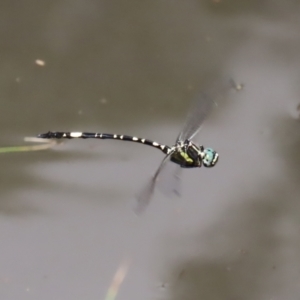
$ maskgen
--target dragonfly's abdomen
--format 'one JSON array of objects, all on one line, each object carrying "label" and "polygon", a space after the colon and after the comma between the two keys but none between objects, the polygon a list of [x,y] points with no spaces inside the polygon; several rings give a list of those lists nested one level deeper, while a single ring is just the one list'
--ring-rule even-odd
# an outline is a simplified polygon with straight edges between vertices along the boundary
[{"label": "dragonfly's abdomen", "polygon": [[42,134],[38,135],[39,138],[50,139],[59,139],[64,138],[69,139],[76,138],[89,139],[87,138],[106,139],[110,139],[121,140],[140,143],[146,145],[151,146],[160,150],[165,154],[169,154],[171,148],[169,146],[163,145],[154,141],[149,140],[132,136],[124,135],[113,134],[101,133],[76,132],[53,132],[49,131],[49,132]]}]

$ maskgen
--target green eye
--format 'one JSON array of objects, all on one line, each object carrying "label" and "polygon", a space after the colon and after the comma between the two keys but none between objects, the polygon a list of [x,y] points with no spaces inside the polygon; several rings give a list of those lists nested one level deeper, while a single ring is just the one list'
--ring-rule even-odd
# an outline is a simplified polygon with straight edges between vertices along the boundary
[{"label": "green eye", "polygon": [[210,148],[205,148],[204,150],[204,154],[203,165],[206,167],[212,167],[217,163],[218,159],[218,153],[212,149]]}]

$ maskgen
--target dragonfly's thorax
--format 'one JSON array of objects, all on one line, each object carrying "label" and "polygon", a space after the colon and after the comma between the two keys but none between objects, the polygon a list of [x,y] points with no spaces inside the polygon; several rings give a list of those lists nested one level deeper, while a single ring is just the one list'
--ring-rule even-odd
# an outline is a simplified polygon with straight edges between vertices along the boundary
[{"label": "dragonfly's thorax", "polygon": [[205,148],[202,146],[198,146],[187,139],[186,141],[180,141],[170,149],[171,157],[171,161],[178,164],[184,168],[188,168],[201,167],[203,163],[204,167],[213,167],[217,163],[218,159],[218,153],[210,148]]},{"label": "dragonfly's thorax", "polygon": [[203,146],[198,146],[188,140],[184,141],[180,141],[175,145],[172,147],[171,152],[172,152],[171,157],[171,161],[178,164],[182,167],[186,168],[201,167],[203,158],[204,158],[204,150]]}]

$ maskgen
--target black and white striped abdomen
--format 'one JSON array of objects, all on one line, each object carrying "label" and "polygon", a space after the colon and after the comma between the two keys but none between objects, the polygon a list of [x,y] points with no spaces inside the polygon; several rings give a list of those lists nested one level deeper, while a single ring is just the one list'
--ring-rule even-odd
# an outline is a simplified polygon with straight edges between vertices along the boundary
[{"label": "black and white striped abdomen", "polygon": [[140,143],[143,144],[159,149],[164,153],[167,154],[169,153],[171,148],[169,146],[163,145],[154,141],[148,140],[149,139],[140,138],[132,136],[115,134],[99,133],[76,132],[53,132],[49,131],[49,132],[42,134],[38,135],[39,138],[50,139],[59,139],[64,138],[69,139],[76,138],[89,139],[87,138],[104,139],[111,139],[127,141]]}]

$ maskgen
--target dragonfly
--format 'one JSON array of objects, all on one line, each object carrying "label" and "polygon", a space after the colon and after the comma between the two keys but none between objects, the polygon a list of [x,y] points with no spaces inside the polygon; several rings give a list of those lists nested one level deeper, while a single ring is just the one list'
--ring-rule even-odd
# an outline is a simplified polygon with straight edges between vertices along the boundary
[{"label": "dragonfly", "polygon": [[193,102],[190,109],[182,130],[177,137],[174,145],[170,146],[163,144],[144,138],[133,136],[119,134],[80,132],[56,132],[50,131],[38,135],[38,138],[47,139],[71,139],[75,138],[88,139],[108,139],[133,142],[150,146],[161,151],[165,155],[157,170],[148,183],[137,196],[137,203],[134,209],[137,214],[143,212],[148,205],[160,176],[170,163],[176,164],[175,170],[172,170],[173,183],[171,189],[175,194],[180,194],[176,185],[178,184],[180,170],[184,168],[199,168],[203,166],[207,168],[211,168],[215,166],[219,158],[219,154],[211,148],[206,148],[202,145],[198,145],[192,141],[198,133],[204,121],[211,111],[215,103],[209,95],[205,93],[201,93]]}]

